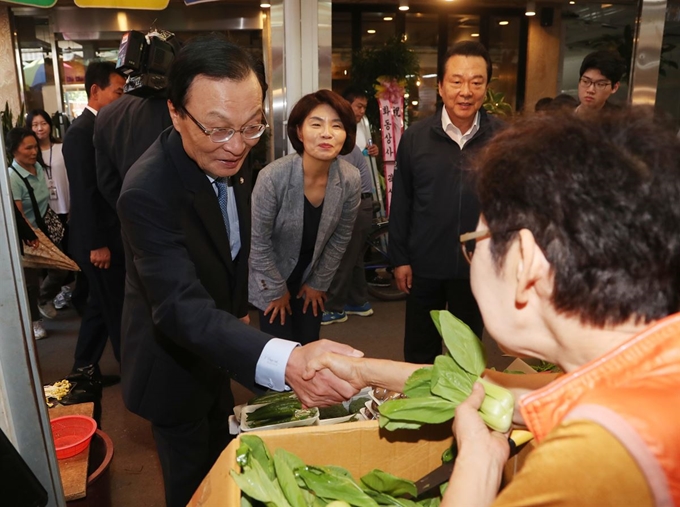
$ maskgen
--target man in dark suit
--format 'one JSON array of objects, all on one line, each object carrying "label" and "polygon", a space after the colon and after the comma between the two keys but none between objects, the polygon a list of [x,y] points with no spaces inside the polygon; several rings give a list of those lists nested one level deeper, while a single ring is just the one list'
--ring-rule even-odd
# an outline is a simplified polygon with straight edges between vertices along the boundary
[{"label": "man in dark suit", "polygon": [[122,183],[126,173],[134,163],[153,143],[161,132],[172,125],[167,106],[167,98],[162,95],[143,97],[126,94],[120,99],[115,101],[101,110],[97,117],[94,132],[94,142],[96,153],[96,162],[97,184],[100,192],[111,207],[115,210]]},{"label": "man in dark suit", "polygon": [[247,325],[247,268],[250,245],[250,174],[243,165],[248,153],[267,127],[262,107],[266,85],[248,52],[218,36],[206,36],[189,41],[176,56],[168,76],[168,106],[174,127],[164,132],[126,174],[117,207],[125,242],[127,274],[125,301],[123,314],[122,387],[124,402],[129,410],[151,421],[164,478],[167,506],[184,506],[229,441],[227,419],[233,408],[230,377],[253,390],[260,386],[281,390],[291,386],[305,405],[331,404],[350,397],[356,390],[327,371],[304,381],[307,360],[325,351],[361,355],[350,347],[323,340],[303,347],[269,336]]},{"label": "man in dark suit", "polygon": [[120,322],[122,311],[124,284],[124,255],[120,233],[120,225],[114,209],[107,205],[97,188],[95,152],[93,141],[95,118],[100,109],[122,96],[125,79],[117,72],[112,62],[92,62],[86,69],[85,82],[88,104],[83,112],[73,123],[68,130],[63,143],[63,153],[69,180],[71,198],[69,251],[80,267],[88,282],[89,292],[86,308],[83,315],[74,357],[73,374],[77,376],[83,374],[87,380],[101,380],[98,364],[109,337],[115,357],[120,361]]}]

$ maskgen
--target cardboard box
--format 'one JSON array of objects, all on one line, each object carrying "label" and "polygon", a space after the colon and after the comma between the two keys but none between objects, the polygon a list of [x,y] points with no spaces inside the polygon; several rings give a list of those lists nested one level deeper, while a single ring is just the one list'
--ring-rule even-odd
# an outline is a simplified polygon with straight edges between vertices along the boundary
[{"label": "cardboard box", "polygon": [[[348,469],[356,480],[376,468],[410,480],[417,480],[440,465],[442,452],[451,445],[453,438],[450,423],[425,426],[419,430],[403,430],[392,432],[380,430],[377,420],[334,425],[252,432],[262,438],[272,453],[280,447],[299,456],[305,463],[315,465],[337,465]],[[224,451],[195,493],[188,507],[236,507],[240,505],[240,490],[229,474],[231,469],[239,470],[236,461],[236,450],[240,444],[238,436]],[[503,478],[507,482],[518,469],[518,456],[508,462]]]}]

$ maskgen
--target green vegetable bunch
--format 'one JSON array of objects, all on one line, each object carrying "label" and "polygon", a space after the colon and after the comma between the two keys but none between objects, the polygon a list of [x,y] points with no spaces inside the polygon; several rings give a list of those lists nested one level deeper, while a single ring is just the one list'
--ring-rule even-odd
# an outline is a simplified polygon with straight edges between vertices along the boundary
[{"label": "green vegetable bunch", "polygon": [[404,390],[405,398],[387,401],[379,406],[380,418],[380,426],[388,430],[405,429],[418,429],[423,424],[439,424],[453,419],[456,407],[470,395],[475,381],[483,384],[486,395],[479,412],[481,417],[490,428],[504,433],[510,429],[514,407],[514,396],[505,389],[490,383],[481,378],[486,364],[486,354],[482,343],[468,326],[447,311],[431,311],[432,318],[443,339],[448,352],[444,355],[437,356],[433,366],[424,367],[414,372],[406,382]]},{"label": "green vegetable bunch", "polygon": [[243,493],[241,507],[251,507],[255,505],[263,504],[268,507],[371,507],[387,506],[408,507],[440,507],[440,497],[416,501],[407,497],[415,498],[417,493],[415,484],[411,481],[400,478],[379,470],[375,470],[364,476],[357,483],[346,469],[334,466],[307,466],[298,456],[279,448],[272,457],[263,441],[255,435],[241,435],[241,445],[237,451],[237,463],[243,468],[241,473],[231,470],[231,474]]}]

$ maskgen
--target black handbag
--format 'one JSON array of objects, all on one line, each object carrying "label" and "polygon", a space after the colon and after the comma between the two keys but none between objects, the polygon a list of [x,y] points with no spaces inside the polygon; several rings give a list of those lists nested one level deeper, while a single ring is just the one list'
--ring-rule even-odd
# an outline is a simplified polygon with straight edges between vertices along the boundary
[{"label": "black handbag", "polygon": [[44,216],[40,216],[39,211],[39,207],[32,187],[26,178],[24,178],[12,165],[12,168],[25,184],[28,190],[34,212],[36,223],[41,231],[56,245],[59,245],[64,235],[64,227],[58,215],[48,206]]}]

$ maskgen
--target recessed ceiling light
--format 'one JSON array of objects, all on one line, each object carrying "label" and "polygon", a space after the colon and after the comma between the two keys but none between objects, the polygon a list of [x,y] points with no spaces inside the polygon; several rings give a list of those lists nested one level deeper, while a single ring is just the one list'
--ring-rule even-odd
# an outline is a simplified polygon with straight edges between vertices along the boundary
[{"label": "recessed ceiling light", "polygon": [[471,33],[470,36],[473,37],[479,37],[479,33]]},{"label": "recessed ceiling light", "polygon": [[399,0],[399,5],[398,9],[401,11],[408,11],[409,9],[409,5],[408,0]]},{"label": "recessed ceiling light", "polygon": [[501,26],[505,26],[509,24],[509,21],[505,20],[502,20],[497,23]]},{"label": "recessed ceiling light", "polygon": [[271,3],[265,2],[264,2],[260,4],[260,7],[263,8],[269,8],[271,7]]},{"label": "recessed ceiling light", "polygon": [[376,30],[374,29],[368,29],[367,32],[369,34],[375,34],[376,32]]},{"label": "recessed ceiling light", "polygon": [[393,19],[393,17],[389,16],[387,16],[382,19],[385,21],[392,21]]}]

